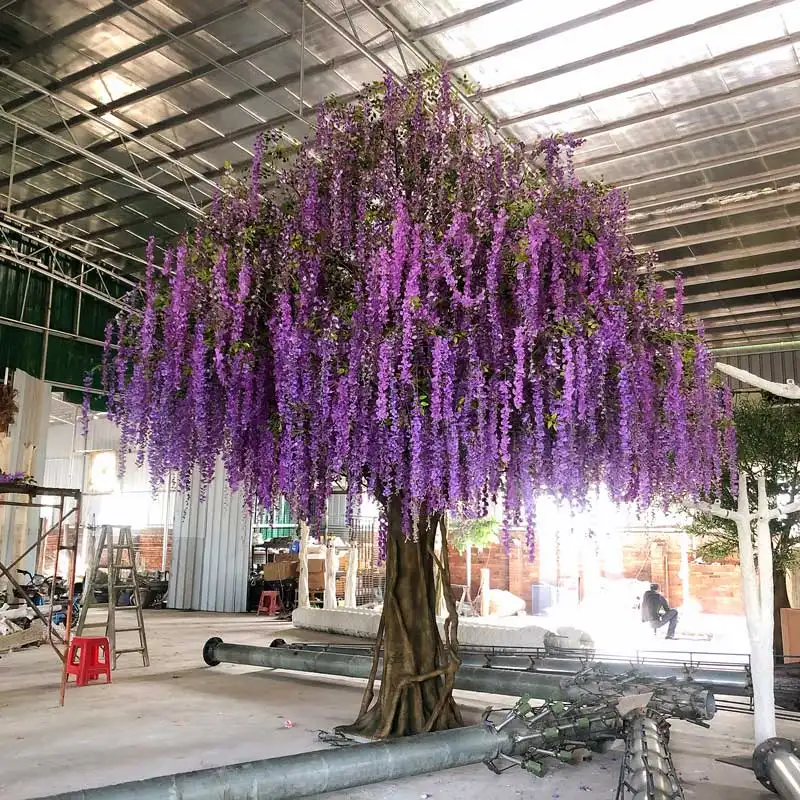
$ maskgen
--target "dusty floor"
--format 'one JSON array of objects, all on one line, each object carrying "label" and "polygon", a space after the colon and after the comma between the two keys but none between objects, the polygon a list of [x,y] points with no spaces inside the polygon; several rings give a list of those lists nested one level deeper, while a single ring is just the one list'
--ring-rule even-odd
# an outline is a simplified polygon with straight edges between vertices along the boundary
[{"label": "dusty floor", "polygon": [[[24,800],[77,789],[288,754],[325,747],[317,739],[317,732],[351,721],[360,701],[361,682],[224,665],[208,669],[201,660],[202,644],[212,635],[236,643],[267,644],[278,634],[284,638],[309,639],[287,625],[248,615],[224,615],[155,611],[146,615],[152,668],[136,667],[136,656],[122,656],[111,686],[69,687],[65,708],[58,708],[59,661],[49,649],[27,650],[0,659],[0,721],[4,741],[0,753],[0,799]],[[574,800],[588,796],[611,799],[616,785],[619,752],[613,752],[577,767],[555,766],[545,778],[536,779],[515,768],[498,777],[480,765],[324,796],[329,800],[476,798],[546,798]],[[687,798],[694,800],[747,800],[770,797],[747,771],[715,762],[714,757],[749,752],[749,717],[720,713],[709,731],[678,723],[673,727],[672,746]],[[494,700],[485,695],[458,693],[465,708],[476,714]],[[800,725],[783,723],[780,734],[800,738]],[[283,727],[288,718],[295,727]]]}]

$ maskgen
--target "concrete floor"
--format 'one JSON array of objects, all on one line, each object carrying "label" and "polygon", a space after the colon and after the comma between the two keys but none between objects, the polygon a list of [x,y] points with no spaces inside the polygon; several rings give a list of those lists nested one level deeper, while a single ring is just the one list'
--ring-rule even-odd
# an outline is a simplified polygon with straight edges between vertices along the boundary
[{"label": "concrete floor", "polygon": [[[111,686],[69,687],[65,708],[58,708],[59,660],[46,647],[5,655],[0,662],[0,723],[3,735],[0,750],[0,799],[25,800],[78,789],[289,754],[322,748],[316,733],[352,720],[359,704],[362,682],[223,665],[208,669],[201,660],[202,644],[212,635],[231,642],[267,645],[274,637],[310,639],[289,625],[253,616],[152,611],[146,616],[152,665],[148,670],[136,665],[136,656],[122,656]],[[481,765],[323,796],[328,800],[400,800],[498,797],[585,800],[587,794],[604,798],[614,797],[620,752],[612,752],[576,767],[554,765],[548,775],[538,780],[515,768],[498,777]],[[724,713],[717,716],[710,731],[680,723],[673,725],[672,748],[688,799],[695,800],[751,800],[769,797],[749,772],[713,761],[715,757],[750,752],[750,717]],[[467,714],[476,715],[489,704],[503,705],[503,698],[457,692]],[[800,725],[783,723],[779,734],[800,738]]]}]

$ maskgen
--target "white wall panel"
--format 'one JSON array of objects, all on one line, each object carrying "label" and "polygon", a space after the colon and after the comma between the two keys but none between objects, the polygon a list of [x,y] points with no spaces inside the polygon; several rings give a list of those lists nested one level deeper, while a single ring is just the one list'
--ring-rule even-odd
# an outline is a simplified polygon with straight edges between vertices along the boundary
[{"label": "white wall panel", "polygon": [[[6,472],[24,472],[34,478],[39,485],[44,485],[45,469],[45,457],[50,411],[51,385],[16,369],[13,379],[13,384],[18,393],[16,400],[19,410],[7,436],[3,438],[0,454],[0,464]],[[8,506],[0,507],[0,558],[6,565],[12,562],[36,541],[39,531],[40,509],[27,510]],[[35,551],[17,566],[30,570],[34,568]]]}]

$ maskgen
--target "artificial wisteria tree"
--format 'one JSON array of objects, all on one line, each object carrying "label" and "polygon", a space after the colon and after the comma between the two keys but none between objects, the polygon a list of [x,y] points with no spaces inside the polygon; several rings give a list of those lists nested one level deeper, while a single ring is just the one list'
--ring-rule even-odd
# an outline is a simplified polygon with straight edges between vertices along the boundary
[{"label": "artificial wisteria tree", "polygon": [[334,480],[347,479],[351,514],[365,487],[381,504],[380,538],[386,559],[387,583],[378,645],[384,648],[382,683],[376,698],[371,680],[354,730],[379,738],[447,728],[461,724],[451,693],[458,662],[453,606],[443,642],[436,626],[434,569],[447,571],[446,546],[436,556],[433,542],[448,513],[482,515],[502,495],[504,539],[512,527],[526,527],[529,549],[535,534],[534,498],[543,491],[579,503],[592,485],[605,484],[614,500],[648,504],[710,493],[719,479],[728,429],[720,392],[712,383],[709,353],[682,320],[681,293],[671,303],[625,237],[625,201],[617,191],[577,179],[570,162],[576,142],[565,137],[545,140],[532,151],[496,143],[458,104],[447,77],[423,73],[401,84],[389,77],[348,106],[330,102],[318,116],[315,135],[289,162],[271,142],[259,140],[249,181],[229,181],[198,228],[181,240],[157,267],[150,252],[142,297],[108,330],[104,375],[111,415],[121,426],[123,447],[137,449],[158,482],[172,469],[187,488],[195,471],[207,483],[221,454],[231,484],[267,506],[284,494],[300,519],[317,524]]}]

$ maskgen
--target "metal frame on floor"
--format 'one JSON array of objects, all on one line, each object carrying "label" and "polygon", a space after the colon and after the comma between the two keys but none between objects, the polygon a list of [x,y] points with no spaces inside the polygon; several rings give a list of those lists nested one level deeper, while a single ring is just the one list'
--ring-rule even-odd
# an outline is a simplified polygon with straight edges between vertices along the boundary
[{"label": "metal frame on floor", "polygon": [[[82,492],[77,489],[43,487],[21,482],[0,484],[0,506],[16,507],[28,509],[56,509],[58,515],[55,523],[37,537],[36,541],[11,563],[7,565],[0,562],[0,574],[4,575],[46,627],[48,642],[63,663],[60,690],[60,705],[64,703],[67,674],[67,656],[70,642],[76,566],[81,517]],[[44,616],[13,574],[14,569],[25,557],[38,548],[51,535],[56,535],[55,563],[53,567],[54,575],[58,573],[59,558],[63,550],[68,553],[69,562],[67,588],[65,631],[63,637],[53,622],[53,608],[55,601],[55,579],[51,584],[50,615]],[[75,534],[68,543],[64,527],[67,520],[74,521]],[[55,498],[57,502],[36,502],[37,498]],[[12,496],[26,496],[26,501],[15,500]],[[67,508],[66,503],[72,500],[72,508]]]}]

